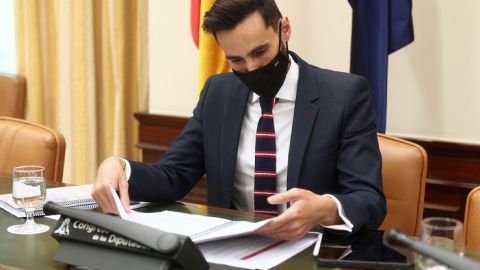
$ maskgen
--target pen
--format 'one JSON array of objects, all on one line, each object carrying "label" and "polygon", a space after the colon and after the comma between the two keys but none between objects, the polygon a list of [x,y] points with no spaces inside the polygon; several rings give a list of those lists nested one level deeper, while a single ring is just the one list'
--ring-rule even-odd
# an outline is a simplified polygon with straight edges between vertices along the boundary
[{"label": "pen", "polygon": [[314,256],[318,256],[321,242],[322,242],[322,239],[323,233],[319,233],[316,243],[314,248],[313,253]]}]

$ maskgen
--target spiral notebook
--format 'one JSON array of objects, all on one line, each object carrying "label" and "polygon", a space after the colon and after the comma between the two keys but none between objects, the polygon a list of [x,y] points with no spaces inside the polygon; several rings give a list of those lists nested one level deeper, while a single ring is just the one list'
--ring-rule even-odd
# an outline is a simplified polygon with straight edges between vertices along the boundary
[{"label": "spiral notebook", "polygon": [[[45,201],[52,201],[61,206],[85,210],[92,209],[98,207],[97,203],[93,199],[91,195],[93,184],[83,185],[66,187],[50,188],[46,189],[46,197]],[[14,203],[12,198],[12,194],[4,194],[0,196],[0,208],[1,208],[15,216],[20,218],[25,217],[25,210]],[[35,209],[34,216],[44,216],[43,208],[40,206]]]}]

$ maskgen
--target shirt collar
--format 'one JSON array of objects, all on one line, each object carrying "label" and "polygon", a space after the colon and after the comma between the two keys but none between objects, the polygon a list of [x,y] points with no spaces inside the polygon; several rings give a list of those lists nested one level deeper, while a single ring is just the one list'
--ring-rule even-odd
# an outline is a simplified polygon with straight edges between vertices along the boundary
[{"label": "shirt collar", "polygon": [[[279,99],[291,101],[295,101],[297,92],[297,88],[299,76],[299,68],[297,63],[293,59],[289,54],[290,63],[290,67],[288,71],[284,82],[282,86],[276,96]],[[249,102],[252,103],[256,102],[259,98],[258,94],[251,92],[249,98]]]}]

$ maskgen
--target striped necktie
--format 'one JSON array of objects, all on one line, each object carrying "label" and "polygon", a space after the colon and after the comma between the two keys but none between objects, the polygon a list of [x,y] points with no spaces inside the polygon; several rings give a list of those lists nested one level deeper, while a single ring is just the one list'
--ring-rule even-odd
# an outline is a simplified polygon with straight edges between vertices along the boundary
[{"label": "striped necktie", "polygon": [[276,155],[275,132],[272,110],[274,105],[278,102],[278,98],[271,100],[260,98],[260,103],[262,111],[258,124],[256,135],[255,156],[254,199],[255,213],[275,215],[277,214],[277,206],[269,204],[266,197],[276,194]]}]

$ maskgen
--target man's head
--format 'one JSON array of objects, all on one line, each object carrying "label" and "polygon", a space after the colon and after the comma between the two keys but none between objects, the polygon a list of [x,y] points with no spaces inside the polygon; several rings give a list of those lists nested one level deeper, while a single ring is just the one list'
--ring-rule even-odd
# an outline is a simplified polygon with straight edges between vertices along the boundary
[{"label": "man's head", "polygon": [[217,32],[224,30],[231,30],[246,18],[255,12],[257,12],[261,15],[266,27],[272,27],[276,33],[278,29],[278,21],[282,16],[274,0],[217,0],[209,11],[205,13],[203,21],[202,28],[206,33],[212,33],[217,39]]},{"label": "man's head", "polygon": [[[282,53],[287,54],[286,42],[289,40],[291,30],[289,21],[287,17],[283,18],[274,0],[217,0],[209,11],[205,13],[204,19],[202,27],[207,33],[212,33],[223,50],[227,59],[234,70],[241,72],[248,72],[268,64],[276,56],[279,46]],[[280,24],[283,29],[278,29]]]},{"label": "man's head", "polygon": [[247,86],[250,90],[267,99],[273,99],[283,84],[289,67],[289,59],[286,45],[290,37],[291,28],[288,18],[282,16],[273,0],[217,0],[211,9],[204,15],[203,29],[215,35],[216,40],[222,49],[233,71]]}]

